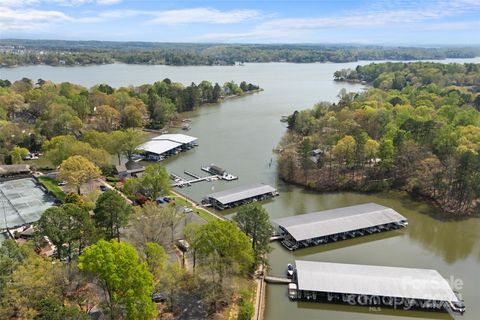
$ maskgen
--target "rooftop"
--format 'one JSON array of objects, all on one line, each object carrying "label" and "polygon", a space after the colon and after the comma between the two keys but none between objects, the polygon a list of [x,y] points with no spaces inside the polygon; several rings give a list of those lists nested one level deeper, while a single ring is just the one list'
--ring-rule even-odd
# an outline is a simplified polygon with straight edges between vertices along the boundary
[{"label": "rooftop", "polygon": [[29,165],[21,164],[17,164],[15,165],[0,165],[0,176],[4,175],[15,174],[24,173],[28,173],[30,172],[30,168]]},{"label": "rooftop", "polygon": [[406,218],[394,210],[390,208],[373,203],[364,204],[299,215],[276,219],[273,220],[274,223],[284,228],[298,241],[355,230],[405,220]]},{"label": "rooftop", "polygon": [[0,182],[0,212],[4,211],[5,215],[5,218],[0,219],[0,229],[5,227],[5,219],[9,228],[19,226],[39,220],[39,219],[45,210],[53,205],[53,197],[48,196],[31,178],[26,178],[24,179],[20,179],[2,182]]},{"label": "rooftop", "polygon": [[334,263],[307,261],[297,260],[296,265],[299,290],[305,290],[321,292],[344,293],[368,295],[446,301],[459,301],[446,280],[435,270],[379,266],[348,264]]},{"label": "rooftop", "polygon": [[183,134],[165,134],[154,137],[150,140],[159,141],[166,141],[164,140],[175,142],[182,144],[185,144],[190,143],[197,140],[197,138]]},{"label": "rooftop", "polygon": [[269,185],[258,183],[251,185],[238,187],[218,192],[207,195],[207,198],[212,198],[221,203],[226,204],[261,195],[269,193],[276,192],[276,189]]},{"label": "rooftop", "polygon": [[157,154],[160,154],[164,153],[181,146],[181,143],[175,142],[168,140],[151,140],[139,146],[137,149]]}]

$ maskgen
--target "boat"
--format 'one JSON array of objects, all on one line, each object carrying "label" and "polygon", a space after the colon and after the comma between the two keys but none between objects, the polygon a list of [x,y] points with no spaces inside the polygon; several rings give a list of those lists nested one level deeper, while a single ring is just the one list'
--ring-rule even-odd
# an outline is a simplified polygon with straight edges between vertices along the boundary
[{"label": "boat", "polygon": [[220,179],[227,181],[232,181],[238,179],[238,177],[234,175],[228,173],[223,169],[213,164],[208,165],[210,166],[203,166],[202,165],[201,170],[205,171],[213,175],[215,175]]},{"label": "boat", "polygon": [[287,263],[287,276],[291,278],[292,276],[293,278],[294,269],[293,265],[289,263],[288,265]]}]

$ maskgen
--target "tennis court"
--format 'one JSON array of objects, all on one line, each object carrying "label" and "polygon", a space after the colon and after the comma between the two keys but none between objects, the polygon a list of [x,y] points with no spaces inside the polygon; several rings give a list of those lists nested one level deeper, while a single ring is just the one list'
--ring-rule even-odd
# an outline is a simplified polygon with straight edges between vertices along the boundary
[{"label": "tennis court", "polygon": [[0,229],[17,227],[25,224],[37,221],[45,210],[53,205],[54,199],[53,197],[47,195],[42,188],[37,185],[34,179],[30,178],[22,179],[0,182]]}]

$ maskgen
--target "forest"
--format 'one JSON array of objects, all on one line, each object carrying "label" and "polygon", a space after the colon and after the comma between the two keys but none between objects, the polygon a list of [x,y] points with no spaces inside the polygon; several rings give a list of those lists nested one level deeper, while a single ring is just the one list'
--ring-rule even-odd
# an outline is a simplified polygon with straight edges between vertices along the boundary
[{"label": "forest", "polygon": [[0,40],[0,67],[37,64],[58,65],[75,65],[106,64],[116,62],[131,64],[199,65],[232,65],[238,62],[284,62],[303,63],[326,62],[350,62],[362,60],[414,60],[460,58],[472,58],[480,55],[480,48],[472,47],[446,47],[432,48],[337,45],[304,45],[230,44],[184,44],[141,42],[72,41],[46,40],[6,40]]},{"label": "forest", "polygon": [[406,191],[413,196],[428,199],[452,215],[473,215],[479,213],[480,185],[480,64],[445,64],[425,62],[409,63],[385,63],[360,66],[353,70],[338,70],[333,77],[339,81],[364,81],[373,86],[363,92],[340,92],[336,103],[319,102],[312,109],[296,111],[285,119],[289,129],[279,144],[279,174],[282,179],[321,191],[345,190],[366,191],[381,191],[393,188]]}]

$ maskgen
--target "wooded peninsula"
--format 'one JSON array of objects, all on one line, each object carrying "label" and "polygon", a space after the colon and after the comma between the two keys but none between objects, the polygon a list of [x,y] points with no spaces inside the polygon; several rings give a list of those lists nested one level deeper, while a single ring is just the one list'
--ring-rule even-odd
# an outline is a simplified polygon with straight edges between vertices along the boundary
[{"label": "wooded peninsula", "polygon": [[381,191],[393,188],[408,191],[411,195],[430,199],[445,211],[455,215],[471,215],[479,213],[480,185],[480,64],[445,64],[425,62],[410,63],[385,63],[360,66],[353,70],[342,70],[335,72],[334,78],[339,81],[365,81],[373,86],[364,92],[348,92],[343,89],[339,94],[337,103],[320,102],[311,109],[295,112],[285,119],[289,128],[279,145],[279,175],[284,180],[322,191],[348,190],[363,191]]},{"label": "wooded peninsula", "polygon": [[429,48],[411,47],[394,47],[347,45],[290,44],[219,44],[132,42],[86,41],[40,40],[4,39],[0,41],[0,67],[8,67],[43,64],[55,66],[60,65],[83,65],[119,63],[133,64],[196,65],[232,65],[245,62],[284,62],[303,63],[326,62],[350,62],[362,60],[414,60],[460,58],[473,58],[480,55],[480,48],[476,47],[433,47]]}]

